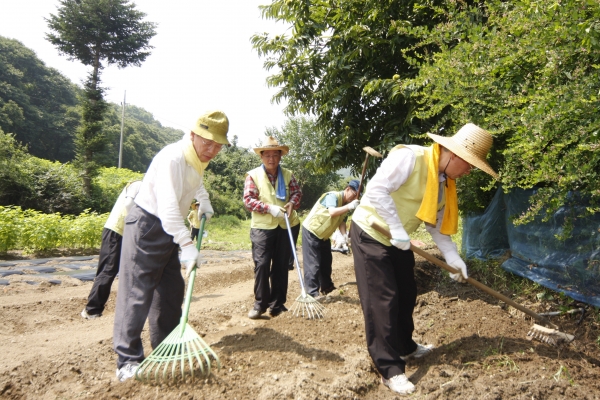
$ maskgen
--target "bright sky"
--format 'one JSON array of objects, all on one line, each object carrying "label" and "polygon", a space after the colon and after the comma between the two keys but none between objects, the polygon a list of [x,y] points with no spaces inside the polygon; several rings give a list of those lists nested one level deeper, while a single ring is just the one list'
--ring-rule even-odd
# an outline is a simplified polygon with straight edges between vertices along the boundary
[{"label": "bright sky", "polygon": [[[158,23],[157,34],[151,41],[152,53],[141,66],[122,69],[112,66],[105,68],[102,73],[103,86],[108,88],[105,96],[108,101],[121,104],[126,91],[126,103],[144,108],[164,125],[188,131],[204,111],[220,108],[230,119],[230,137],[237,135],[241,146],[255,146],[263,136],[267,127],[281,127],[286,119],[282,112],[284,105],[271,104],[271,98],[277,90],[266,86],[266,78],[270,73],[262,68],[263,61],[252,48],[250,38],[253,34],[262,32],[281,33],[286,29],[283,25],[262,19],[258,5],[269,4],[269,0],[167,0],[134,0],[137,9],[147,14],[145,20]],[[18,40],[36,53],[47,66],[55,68],[79,85],[91,69],[76,61],[68,61],[66,56],[60,56],[57,51],[44,37],[49,30],[44,19],[57,12],[58,0],[0,0],[0,35]]]}]

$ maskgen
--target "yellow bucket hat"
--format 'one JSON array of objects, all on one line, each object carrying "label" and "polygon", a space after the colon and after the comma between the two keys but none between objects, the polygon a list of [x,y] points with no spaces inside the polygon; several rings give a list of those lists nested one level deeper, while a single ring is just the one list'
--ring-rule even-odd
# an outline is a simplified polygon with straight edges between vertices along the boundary
[{"label": "yellow bucket hat", "polygon": [[227,138],[227,134],[229,129],[229,120],[223,111],[209,111],[198,118],[198,119],[192,131],[196,134],[206,139],[215,141],[217,143],[230,146],[230,144]]}]

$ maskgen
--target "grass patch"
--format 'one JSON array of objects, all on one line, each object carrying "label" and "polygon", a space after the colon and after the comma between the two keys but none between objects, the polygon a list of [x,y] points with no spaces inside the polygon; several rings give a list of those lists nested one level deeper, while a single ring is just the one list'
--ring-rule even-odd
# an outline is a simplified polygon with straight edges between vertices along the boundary
[{"label": "grass patch", "polygon": [[251,250],[250,233],[250,219],[246,220],[242,220],[230,215],[214,216],[210,221],[205,224],[205,236],[202,241],[202,248],[213,250]]}]

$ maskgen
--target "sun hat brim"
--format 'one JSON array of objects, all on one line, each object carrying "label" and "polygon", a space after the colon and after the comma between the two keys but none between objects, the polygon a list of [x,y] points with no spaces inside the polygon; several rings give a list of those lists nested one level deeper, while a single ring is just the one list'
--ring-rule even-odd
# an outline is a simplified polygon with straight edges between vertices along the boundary
[{"label": "sun hat brim", "polygon": [[192,132],[205,139],[214,141],[217,143],[224,145],[231,146],[230,142],[227,140],[227,136],[225,135],[217,134],[213,133],[206,129],[197,126],[192,129]]},{"label": "sun hat brim", "polygon": [[459,157],[475,167],[480,169],[496,179],[500,179],[498,175],[488,163],[485,159],[478,155],[471,152],[463,146],[455,141],[453,137],[446,137],[430,133],[426,133],[429,137]]},{"label": "sun hat brim", "polygon": [[266,145],[268,146],[253,148],[254,152],[260,156],[262,151],[273,150],[280,150],[282,156],[286,155],[289,151],[289,147],[285,145],[270,146]]}]

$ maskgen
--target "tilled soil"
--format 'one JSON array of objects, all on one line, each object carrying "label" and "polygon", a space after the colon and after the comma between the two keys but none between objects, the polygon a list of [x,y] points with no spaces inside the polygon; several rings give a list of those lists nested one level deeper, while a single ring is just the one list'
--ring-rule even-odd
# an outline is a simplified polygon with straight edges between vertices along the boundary
[{"label": "tilled soil", "polygon": [[[206,264],[200,269],[195,284],[189,322],[219,356],[223,367],[206,378],[178,385],[150,385],[131,380],[121,384],[115,379],[116,357],[112,349],[112,332],[117,282],[102,318],[84,321],[79,315],[85,304],[92,283],[62,276],[60,284],[51,284],[37,277],[42,283],[31,285],[36,277],[33,270],[25,274],[9,276],[10,285],[0,287],[0,398],[13,399],[180,399],[391,399],[397,397],[382,384],[366,350],[363,319],[354,276],[352,256],[334,253],[334,282],[338,288],[325,300],[326,314],[324,319],[308,320],[286,313],[274,318],[248,319],[247,314],[253,303],[253,267],[249,251],[226,252],[204,251]],[[450,282],[437,267],[417,257],[416,271],[419,293],[415,315],[415,340],[437,346],[425,359],[409,361],[406,373],[418,389],[410,398],[423,399],[600,399],[600,359],[598,322],[590,314],[578,325],[578,316],[552,317],[566,331],[576,335],[576,340],[568,346],[556,347],[537,341],[528,341],[526,335],[532,323],[530,318],[469,286]],[[291,308],[300,291],[296,271],[291,271],[287,306]],[[146,354],[151,351],[146,328],[143,335]],[[540,304],[523,304],[540,313]]]}]

